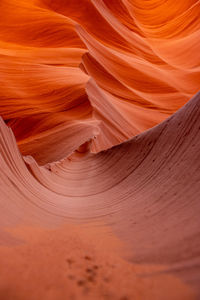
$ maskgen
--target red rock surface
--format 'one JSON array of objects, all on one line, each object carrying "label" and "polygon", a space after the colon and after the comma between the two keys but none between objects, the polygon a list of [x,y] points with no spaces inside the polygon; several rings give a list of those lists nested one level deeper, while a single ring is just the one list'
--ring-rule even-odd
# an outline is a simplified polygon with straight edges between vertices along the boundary
[{"label": "red rock surface", "polygon": [[199,22],[200,2],[195,0],[179,1],[143,0],[84,0],[80,1],[74,0],[2,0],[0,4],[0,116],[0,218],[0,300],[25,300],[102,299],[181,300],[200,299],[200,97],[198,92],[200,79]]}]

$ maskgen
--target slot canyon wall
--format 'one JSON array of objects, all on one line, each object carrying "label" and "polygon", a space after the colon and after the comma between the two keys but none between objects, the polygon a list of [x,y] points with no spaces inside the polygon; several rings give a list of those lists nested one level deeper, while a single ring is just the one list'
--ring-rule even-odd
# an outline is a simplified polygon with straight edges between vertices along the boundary
[{"label": "slot canyon wall", "polygon": [[159,300],[185,300],[200,299],[200,92],[200,1],[140,0],[1,0],[0,5],[0,221],[0,300],[118,299]]}]

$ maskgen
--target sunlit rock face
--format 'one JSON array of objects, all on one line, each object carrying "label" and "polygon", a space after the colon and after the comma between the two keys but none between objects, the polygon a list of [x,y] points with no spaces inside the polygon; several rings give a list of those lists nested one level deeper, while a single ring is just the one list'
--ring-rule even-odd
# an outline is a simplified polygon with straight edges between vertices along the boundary
[{"label": "sunlit rock face", "polygon": [[200,259],[200,96],[200,2],[196,0],[175,1],[146,0],[0,0],[0,209],[0,278],[0,300],[28,300],[99,299],[184,300],[199,299]]},{"label": "sunlit rock face", "polygon": [[200,25],[199,20],[200,6],[199,1],[154,1],[103,0],[83,1],[71,0],[15,1],[2,0],[0,16],[1,78],[1,95],[0,114],[14,132],[21,152],[25,155],[30,154],[41,164],[48,162],[48,153],[45,154],[45,162],[40,154],[46,147],[50,148],[56,139],[57,156],[55,148],[49,156],[49,162],[66,156],[67,144],[74,144],[74,139],[81,143],[82,131],[89,130],[92,139],[91,151],[96,152],[107,149],[128,139],[161,122],[172,114],[188,101],[199,90],[199,63],[200,59],[199,42]]}]

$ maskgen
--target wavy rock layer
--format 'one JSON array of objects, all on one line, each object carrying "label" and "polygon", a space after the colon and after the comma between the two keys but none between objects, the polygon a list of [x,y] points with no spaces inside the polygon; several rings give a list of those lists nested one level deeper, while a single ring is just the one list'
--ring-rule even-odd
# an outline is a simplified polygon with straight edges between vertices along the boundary
[{"label": "wavy rock layer", "polygon": [[200,2],[195,0],[179,1],[101,0],[76,0],[2,0],[0,4],[0,76],[1,80],[0,101],[0,220],[0,254],[3,258],[1,264],[0,299],[58,300],[62,299],[113,299],[184,300],[199,299],[200,253],[200,94],[196,94],[199,88],[200,73],[199,30]]},{"label": "wavy rock layer", "polygon": [[[195,0],[189,0],[179,3],[169,0],[165,2],[156,0],[147,1],[119,0],[115,1],[99,0],[83,0],[81,4],[76,0],[59,0],[55,1],[45,0],[30,1],[2,0],[0,6],[0,23],[1,95],[0,114],[13,130],[17,139],[21,152],[25,155],[32,154],[41,164],[45,163],[38,154],[46,147],[50,147],[52,136],[56,137],[59,130],[66,143],[73,143],[74,134],[79,139],[82,135],[79,128],[85,125],[86,129],[91,120],[98,120],[98,134],[91,144],[91,151],[96,152],[109,148],[159,123],[172,114],[189,100],[199,90],[199,65],[200,61],[199,46],[199,33],[200,27],[198,18],[200,11],[200,2]],[[58,148],[63,148],[62,142],[57,140]],[[66,127],[66,134],[62,133],[62,127]],[[52,161],[52,156],[48,158],[46,153],[47,160]],[[61,159],[59,152],[57,160]]]},{"label": "wavy rock layer", "polygon": [[[111,227],[115,233],[126,241],[131,251],[131,260],[140,264],[161,265],[162,269],[161,273],[177,275],[198,289],[199,285],[200,260],[199,253],[200,203],[199,205],[200,191],[199,153],[200,145],[200,93],[174,115],[158,126],[142,134],[127,142],[109,150],[96,154],[76,152],[68,158],[60,162],[50,164],[40,168],[32,157],[22,157],[17,147],[12,131],[1,122],[1,167],[0,171],[1,203],[1,228],[12,228],[18,224],[32,226],[36,225],[49,226],[72,222],[99,222]],[[16,238],[7,236],[3,230],[3,243],[16,244]],[[147,268],[148,277],[155,273]],[[139,271],[144,275],[145,271]]]}]

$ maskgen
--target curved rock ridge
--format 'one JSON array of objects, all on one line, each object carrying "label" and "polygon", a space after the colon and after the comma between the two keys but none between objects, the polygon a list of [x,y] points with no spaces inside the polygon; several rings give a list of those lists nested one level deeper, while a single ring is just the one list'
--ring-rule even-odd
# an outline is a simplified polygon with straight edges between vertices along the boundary
[{"label": "curved rock ridge", "polygon": [[143,300],[198,300],[200,296],[200,141],[200,46],[200,0],[173,1],[175,0],[0,0],[0,240],[0,299],[5,300],[80,300],[84,299]]},{"label": "curved rock ridge", "polygon": [[[186,103],[199,89],[199,65],[200,61],[199,46],[199,33],[200,27],[198,18],[200,9],[200,3],[196,0],[189,0],[177,3],[171,0],[164,2],[160,0],[143,1],[139,0],[82,0],[82,4],[76,0],[32,0],[28,2],[23,0],[2,0],[0,6],[0,25],[1,93],[0,114],[14,132],[21,152],[25,155],[32,155],[40,164],[44,164],[47,160],[43,161],[37,153],[43,151],[43,146],[51,144],[50,138],[59,131],[66,143],[73,143],[73,136],[77,134],[77,139],[81,137],[80,124],[87,127],[91,120],[97,120],[99,129],[98,134],[91,144],[91,152],[98,152],[116,145],[161,122]],[[64,134],[62,128],[66,128],[68,135]],[[58,144],[62,147],[62,142],[57,140]],[[63,158],[68,155],[63,152]],[[59,152],[56,160],[60,159]],[[52,161],[51,155],[48,161]]]},{"label": "curved rock ridge", "polygon": [[[100,222],[112,228],[113,232],[126,242],[131,252],[130,259],[136,263],[162,265],[164,266],[162,272],[177,275],[188,283],[194,285],[198,291],[199,285],[200,259],[199,254],[200,202],[200,164],[200,92],[195,97],[176,113],[161,124],[139,135],[125,143],[98,154],[87,152],[76,151],[67,158],[59,162],[48,164],[41,168],[31,156],[22,157],[19,151],[12,130],[1,121],[0,187],[1,191],[1,225],[2,233],[5,240],[5,229],[14,227],[18,224],[32,226],[37,225],[50,227],[73,222]],[[9,243],[14,243],[14,239],[10,236]]]}]

